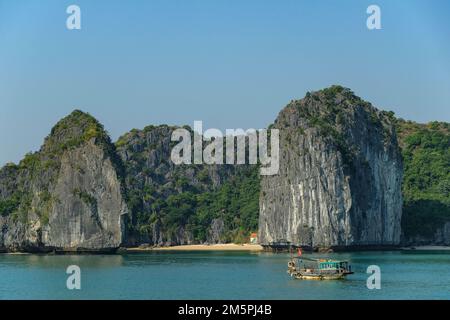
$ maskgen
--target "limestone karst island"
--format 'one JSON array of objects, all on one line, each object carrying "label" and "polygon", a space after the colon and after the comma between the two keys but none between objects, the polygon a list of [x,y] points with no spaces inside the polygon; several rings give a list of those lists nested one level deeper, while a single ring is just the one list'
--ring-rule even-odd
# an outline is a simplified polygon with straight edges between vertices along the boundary
[{"label": "limestone karst island", "polygon": [[145,246],[152,247],[204,244],[248,243],[251,239],[266,248],[283,241],[295,246],[313,250],[324,249],[340,250],[394,247],[418,245],[450,245],[449,123],[439,122],[421,124],[397,118],[392,112],[380,110],[348,89],[337,85],[321,90],[307,93],[303,99],[291,101],[268,127],[280,129],[280,168],[277,175],[260,177],[258,165],[174,165],[170,159],[172,131],[177,127],[161,125],[132,130],[113,143],[101,124],[89,114],[76,110],[58,122],[47,136],[38,152],[28,154],[17,164],[7,164],[0,171],[0,252],[116,252],[120,248]]}]

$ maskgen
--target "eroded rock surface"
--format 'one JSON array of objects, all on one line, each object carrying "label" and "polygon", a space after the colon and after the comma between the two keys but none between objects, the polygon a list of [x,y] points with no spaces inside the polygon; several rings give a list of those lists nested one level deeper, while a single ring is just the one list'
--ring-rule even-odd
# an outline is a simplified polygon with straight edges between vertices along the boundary
[{"label": "eroded rock surface", "polygon": [[318,92],[308,93],[304,99],[292,102],[281,111],[273,126],[280,129],[280,171],[278,175],[263,177],[261,185],[259,229],[259,241],[263,244],[285,240],[297,245],[320,247],[372,245],[394,245],[400,242],[400,224],[402,209],[401,185],[402,181],[402,161],[393,124],[389,114],[378,110],[352,93],[349,89],[335,86]]},{"label": "eroded rock surface", "polygon": [[103,128],[93,117],[80,111],[75,111],[55,126],[39,152],[27,155],[18,166],[8,165],[1,170],[0,193],[3,203],[11,203],[9,211],[5,210],[0,218],[0,248],[9,251],[43,251],[54,250],[75,251],[86,250],[95,251],[112,250],[119,247],[124,240],[124,227],[127,213],[127,209],[120,177],[120,163],[115,153],[114,148]]}]

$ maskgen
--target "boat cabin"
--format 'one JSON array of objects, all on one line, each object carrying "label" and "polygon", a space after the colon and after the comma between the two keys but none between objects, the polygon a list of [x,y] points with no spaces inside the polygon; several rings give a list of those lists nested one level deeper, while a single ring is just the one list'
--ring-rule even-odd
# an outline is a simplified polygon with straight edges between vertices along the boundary
[{"label": "boat cabin", "polygon": [[324,271],[333,271],[346,270],[350,271],[350,269],[349,265],[347,261],[327,260],[319,260],[318,267],[319,270]]},{"label": "boat cabin", "polygon": [[320,280],[329,279],[331,280],[336,279],[341,279],[348,275],[353,273],[349,264],[348,261],[343,261],[327,259],[314,259],[303,257],[292,258],[288,264],[288,274],[289,274],[297,279],[316,279]]}]

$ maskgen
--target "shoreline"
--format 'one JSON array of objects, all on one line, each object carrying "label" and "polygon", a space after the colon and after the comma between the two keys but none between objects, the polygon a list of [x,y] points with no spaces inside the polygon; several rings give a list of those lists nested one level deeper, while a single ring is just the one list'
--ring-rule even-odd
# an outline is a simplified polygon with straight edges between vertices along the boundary
[{"label": "shoreline", "polygon": [[145,252],[158,251],[156,252],[167,251],[237,251],[256,252],[260,252],[264,250],[263,246],[256,244],[236,244],[233,243],[229,244],[223,244],[201,245],[184,245],[164,247],[141,247],[125,248],[125,252],[130,253]]},{"label": "shoreline", "polygon": [[[75,250],[37,251],[17,251],[9,252],[5,250],[0,250],[0,255],[28,255],[32,254],[51,255],[90,255],[99,255],[103,254],[116,255],[131,253],[160,252],[219,252],[223,251],[234,252],[272,252],[276,253],[277,251],[268,250],[259,244],[242,244],[228,243],[226,244],[216,244],[206,245],[202,244],[159,247],[146,246],[136,247],[125,247],[117,248],[117,250],[100,251],[90,250]],[[318,252],[321,253],[341,253],[363,251],[388,251],[411,252],[450,252],[450,246],[424,245],[419,246],[409,246],[379,249],[368,249],[356,250],[353,248],[349,248],[341,250]],[[304,253],[312,253],[312,251],[305,250]],[[278,251],[281,252],[288,252],[286,251]]]},{"label": "shoreline", "polygon": [[[258,252],[271,252],[271,250],[266,250],[262,245],[256,244],[238,244],[230,243],[228,244],[220,244],[202,245],[198,244],[192,245],[184,245],[161,247],[137,247],[123,248],[122,250],[127,253],[152,252],[152,251],[156,252],[185,251],[235,251]],[[339,253],[363,251],[412,251],[410,252],[419,251],[450,251],[450,246],[444,246],[424,245],[422,246],[413,246],[377,249],[376,250],[372,249],[355,250],[354,248],[346,250],[341,250],[331,251],[328,253]],[[312,253],[312,251],[306,251],[303,253]],[[324,254],[328,252],[320,252]]]},{"label": "shoreline", "polygon": [[400,249],[403,251],[450,251],[450,246],[442,246],[428,245],[424,245],[422,246],[415,246],[401,247]]}]

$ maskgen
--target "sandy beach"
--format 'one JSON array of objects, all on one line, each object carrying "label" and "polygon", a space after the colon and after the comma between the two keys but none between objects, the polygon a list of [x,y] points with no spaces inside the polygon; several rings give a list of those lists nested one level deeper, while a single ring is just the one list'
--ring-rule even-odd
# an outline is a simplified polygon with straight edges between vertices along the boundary
[{"label": "sandy beach", "polygon": [[264,250],[262,246],[255,244],[215,244],[211,245],[186,245],[166,247],[145,247],[127,248],[126,251],[129,252],[134,252],[157,251],[251,251],[255,252]]},{"label": "sandy beach", "polygon": [[29,255],[32,253],[24,252],[0,252],[0,254],[13,255]]},{"label": "sandy beach", "polygon": [[[143,247],[125,248],[126,252],[130,252],[131,253],[135,252],[158,251],[249,251],[254,252],[263,251],[263,246],[256,244],[213,244],[211,245],[186,245],[163,247]],[[400,250],[409,251],[450,251],[450,246],[415,246],[413,247],[407,247],[399,248]]]}]

